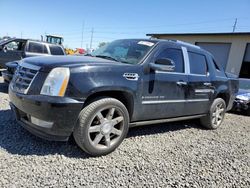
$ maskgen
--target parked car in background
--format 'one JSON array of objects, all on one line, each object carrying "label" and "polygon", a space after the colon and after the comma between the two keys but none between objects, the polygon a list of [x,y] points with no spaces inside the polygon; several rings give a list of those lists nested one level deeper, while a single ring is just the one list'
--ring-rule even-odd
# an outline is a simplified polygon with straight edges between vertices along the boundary
[{"label": "parked car in background", "polygon": [[0,43],[0,68],[6,68],[6,63],[9,62],[20,60],[27,57],[41,56],[56,55],[65,55],[65,51],[61,45],[52,44],[45,42],[28,39],[12,38],[6,40],[2,40]]},{"label": "parked car in background", "polygon": [[77,144],[85,151],[92,155],[105,155],[115,150],[121,143],[127,134],[129,127],[182,120],[200,118],[201,125],[209,129],[217,129],[223,121],[225,112],[231,109],[238,89],[238,80],[228,76],[220,65],[216,63],[210,53],[194,45],[178,41],[145,39],[125,39],[112,42],[85,56],[69,56],[41,57],[29,58],[22,60],[16,71],[9,88],[10,105],[19,123],[33,134],[49,140],[65,141],[73,134]]},{"label": "parked car in background", "polygon": [[4,80],[5,83],[9,83],[12,79],[15,72],[16,68],[18,65],[19,61],[12,61],[14,62],[9,62],[5,64],[6,68],[6,69],[2,71],[2,76]]},{"label": "parked car in background", "polygon": [[237,111],[245,113],[246,115],[250,115],[250,79],[239,79],[239,91],[236,96],[233,107],[233,111]]}]

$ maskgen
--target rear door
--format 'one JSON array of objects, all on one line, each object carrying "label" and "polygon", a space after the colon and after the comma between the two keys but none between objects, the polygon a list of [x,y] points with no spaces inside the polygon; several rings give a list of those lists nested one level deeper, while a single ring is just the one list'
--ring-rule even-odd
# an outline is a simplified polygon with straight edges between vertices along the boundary
[{"label": "rear door", "polygon": [[188,75],[188,91],[187,100],[185,108],[189,110],[187,115],[191,115],[207,113],[208,110],[210,105],[210,100],[212,96],[214,91],[211,83],[209,70],[208,68],[207,59],[205,55],[201,53],[190,51],[186,52],[188,53],[190,72]]},{"label": "rear door", "polygon": [[61,46],[53,45],[49,45],[50,53],[52,55],[65,55],[63,48]]},{"label": "rear door", "polygon": [[25,56],[26,57],[41,56],[48,55],[49,53],[49,51],[46,44],[45,43],[41,43],[33,41],[29,41],[26,47]]}]

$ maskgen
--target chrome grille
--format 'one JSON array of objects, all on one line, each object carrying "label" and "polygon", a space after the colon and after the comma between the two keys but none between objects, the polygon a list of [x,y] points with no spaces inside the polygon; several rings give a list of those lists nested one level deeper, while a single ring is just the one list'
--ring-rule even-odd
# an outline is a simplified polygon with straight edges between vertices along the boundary
[{"label": "chrome grille", "polygon": [[28,66],[22,66],[26,64],[20,64],[17,68],[14,75],[12,85],[13,90],[17,91],[17,92],[26,94],[27,93],[30,86],[34,78],[38,72],[38,70],[37,66],[31,67],[33,66],[26,67]]}]

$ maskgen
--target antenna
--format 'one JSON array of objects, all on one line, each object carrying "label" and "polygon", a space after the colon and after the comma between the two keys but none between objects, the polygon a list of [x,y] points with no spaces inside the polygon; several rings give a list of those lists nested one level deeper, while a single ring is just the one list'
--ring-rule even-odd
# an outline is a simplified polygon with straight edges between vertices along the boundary
[{"label": "antenna", "polygon": [[237,19],[236,17],[233,27],[233,34],[235,32],[237,25]]}]

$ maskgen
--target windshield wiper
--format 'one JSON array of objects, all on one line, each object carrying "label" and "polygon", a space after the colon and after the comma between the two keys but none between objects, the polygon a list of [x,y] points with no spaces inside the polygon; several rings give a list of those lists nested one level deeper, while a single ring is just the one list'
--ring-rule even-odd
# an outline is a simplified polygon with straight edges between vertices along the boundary
[{"label": "windshield wiper", "polygon": [[93,55],[89,53],[87,53],[83,56],[89,56],[93,57]]},{"label": "windshield wiper", "polygon": [[111,60],[115,61],[120,62],[120,61],[110,56],[102,55],[97,55],[93,57],[97,57]]}]

